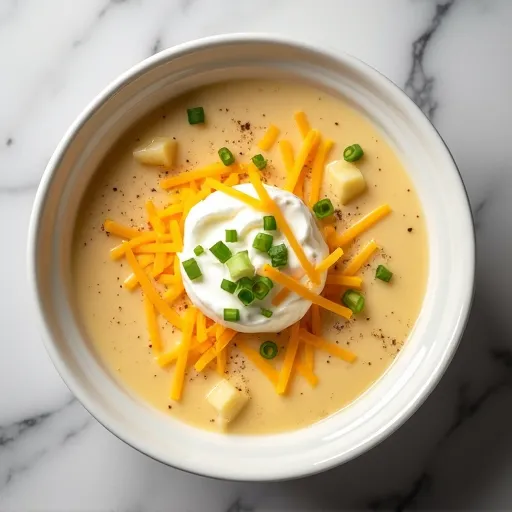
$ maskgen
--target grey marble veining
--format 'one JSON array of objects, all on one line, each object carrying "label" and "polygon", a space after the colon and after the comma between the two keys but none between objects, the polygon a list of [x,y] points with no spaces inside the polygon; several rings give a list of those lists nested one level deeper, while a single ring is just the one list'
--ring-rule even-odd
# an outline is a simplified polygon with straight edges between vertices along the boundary
[{"label": "grey marble veining", "polygon": [[[512,340],[512,318],[507,309],[512,302],[512,247],[508,236],[512,228],[512,171],[510,161],[512,55],[512,1],[499,0],[323,0],[315,2],[280,0],[253,2],[190,0],[46,0],[6,0],[0,3],[0,54],[3,63],[0,126],[0,227],[7,248],[0,252],[0,311],[2,356],[0,364],[0,511],[153,511],[234,512],[447,509],[503,510],[512,508]],[[217,481],[186,474],[155,462],[123,444],[98,424],[70,394],[56,373],[42,347],[25,277],[26,230],[35,190],[52,151],[71,121],[108,82],[134,63],[173,44],[201,36],[234,31],[265,31],[283,34],[356,55],[386,74],[407,92],[434,123],[453,153],[468,189],[477,228],[478,257],[475,304],[464,339],[446,375],[418,412],[391,437],[354,461],[323,474],[300,480],[271,484],[251,484]]]}]

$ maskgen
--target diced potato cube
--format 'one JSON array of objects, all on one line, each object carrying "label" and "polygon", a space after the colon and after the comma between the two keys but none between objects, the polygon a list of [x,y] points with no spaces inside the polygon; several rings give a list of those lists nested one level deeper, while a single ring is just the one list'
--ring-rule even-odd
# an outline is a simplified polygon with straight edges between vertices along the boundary
[{"label": "diced potato cube", "polygon": [[229,422],[235,419],[247,402],[248,396],[241,392],[225,379],[222,379],[207,395],[207,400],[217,411],[222,421]]},{"label": "diced potato cube", "polygon": [[330,181],[332,182],[333,190],[338,196],[342,204],[346,204],[360,194],[366,189],[366,183],[362,174],[355,164],[347,162],[343,160],[337,160],[328,164],[327,168],[327,172],[330,177]]},{"label": "diced potato cube", "polygon": [[170,138],[164,137],[157,137],[148,145],[133,152],[133,155],[136,160],[142,164],[146,165],[170,167],[173,165],[177,147],[176,141]]}]

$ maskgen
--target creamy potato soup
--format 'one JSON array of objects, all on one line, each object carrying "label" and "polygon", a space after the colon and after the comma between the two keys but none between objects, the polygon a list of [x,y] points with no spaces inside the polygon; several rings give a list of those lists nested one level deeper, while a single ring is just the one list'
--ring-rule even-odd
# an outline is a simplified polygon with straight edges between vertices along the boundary
[{"label": "creamy potato soup", "polygon": [[169,102],[131,128],[111,150],[96,173],[80,207],[72,253],[77,315],[93,351],[112,376],[124,387],[165,414],[203,429],[240,434],[265,434],[306,427],[344,408],[374,384],[400,353],[420,312],[427,276],[427,235],[421,207],[412,183],[395,153],[371,123],[341,99],[305,85],[251,80],[221,83],[201,88]]}]

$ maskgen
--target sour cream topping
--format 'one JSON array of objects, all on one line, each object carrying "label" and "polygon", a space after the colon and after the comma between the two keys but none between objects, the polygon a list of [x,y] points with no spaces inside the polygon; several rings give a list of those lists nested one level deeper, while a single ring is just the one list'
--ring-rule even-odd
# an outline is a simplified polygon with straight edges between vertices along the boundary
[{"label": "sour cream topping", "polygon": [[[209,250],[218,240],[226,243],[233,255],[240,251],[247,250],[257,275],[270,260],[269,256],[252,247],[254,239],[258,233],[265,232],[272,235],[274,245],[285,243],[288,248],[288,265],[279,269],[304,283],[308,280],[294,252],[280,231],[263,231],[263,213],[254,209],[246,204],[217,190],[191,209],[185,221],[183,250],[179,255],[181,262],[194,257],[203,273],[200,278],[192,280],[183,271],[183,283],[190,300],[208,317],[218,323],[240,332],[250,333],[265,332],[279,332],[301,319],[311,306],[311,302],[292,292],[279,306],[272,306],[272,299],[282,288],[276,283],[269,294],[262,300],[256,300],[247,307],[238,299],[237,295],[226,292],[220,286],[223,279],[232,280],[227,266],[219,261]],[[311,212],[301,199],[291,193],[278,188],[265,185],[266,189],[279,207],[310,262],[315,266],[330,253]],[[231,308],[240,310],[240,320],[236,322],[224,322],[224,308]],[[233,187],[253,197],[259,197],[250,183]],[[225,241],[225,233],[227,229],[237,231],[238,241],[230,244]],[[319,294],[325,285],[326,272],[322,272],[320,284],[313,290]],[[261,314],[261,308],[271,310],[273,314],[269,319]],[[199,245],[204,248],[204,253],[197,257],[193,250]]]}]

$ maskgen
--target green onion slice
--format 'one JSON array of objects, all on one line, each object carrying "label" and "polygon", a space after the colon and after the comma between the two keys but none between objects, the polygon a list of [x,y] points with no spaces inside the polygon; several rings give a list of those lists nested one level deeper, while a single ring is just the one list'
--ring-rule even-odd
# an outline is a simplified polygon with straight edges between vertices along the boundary
[{"label": "green onion slice", "polygon": [[231,243],[237,242],[238,240],[238,235],[236,230],[232,229],[227,229],[226,231],[225,229],[226,242]]},{"label": "green onion slice", "polygon": [[343,153],[344,160],[348,162],[354,162],[360,159],[364,154],[363,150],[359,144],[353,144],[353,145],[346,147]]},{"label": "green onion slice", "polygon": [[272,246],[273,240],[273,236],[269,234],[265,233],[258,233],[255,237],[252,246],[258,251],[267,253]]},{"label": "green onion slice", "polygon": [[224,147],[220,149],[219,148],[218,153],[220,158],[224,165],[227,166],[232,165],[235,161],[235,159],[232,153],[228,148]]},{"label": "green onion slice", "polygon": [[224,320],[226,321],[235,322],[240,320],[240,312],[238,309],[232,308],[225,308],[224,311]]},{"label": "green onion slice", "polygon": [[334,208],[330,199],[326,198],[321,200],[314,204],[313,209],[315,214],[318,219],[323,219],[333,214],[334,212]]},{"label": "green onion slice", "polygon": [[215,257],[222,263],[226,263],[232,256],[231,250],[221,241],[219,241],[213,245],[210,250]]},{"label": "green onion slice", "polygon": [[259,170],[263,170],[267,165],[267,160],[260,154],[254,155],[251,159],[253,163]]},{"label": "green onion slice", "polygon": [[240,301],[246,306],[248,306],[254,301],[255,297],[253,293],[250,289],[246,288],[241,288],[237,295]]},{"label": "green onion slice", "polygon": [[278,353],[278,348],[276,343],[272,341],[266,341],[261,344],[260,349],[260,354],[263,358],[268,359],[272,359],[276,357]]},{"label": "green onion slice", "polygon": [[365,303],[365,299],[363,295],[359,292],[354,290],[347,290],[342,297],[342,303],[354,312],[352,313],[360,313],[364,308]]},{"label": "green onion slice", "polygon": [[263,219],[263,229],[267,231],[272,231],[277,230],[277,225],[276,220],[274,216],[264,216]]},{"label": "green onion slice", "polygon": [[288,261],[288,251],[287,247],[284,243],[276,246],[272,246],[269,250],[268,253],[271,259],[271,265],[274,267],[282,267],[287,265]]},{"label": "green onion slice", "polygon": [[188,277],[192,280],[194,280],[202,276],[202,273],[195,259],[191,258],[182,262],[183,269],[184,269]]},{"label": "green onion slice", "polygon": [[194,248],[194,252],[196,256],[199,256],[204,253],[204,248],[200,245],[199,245]]},{"label": "green onion slice", "polygon": [[238,289],[246,288],[247,289],[252,290],[253,282],[254,282],[252,278],[248,277],[243,277],[237,281],[237,285]]},{"label": "green onion slice", "polygon": [[272,317],[273,313],[272,311],[264,308],[261,308],[260,312],[262,316],[268,318]]},{"label": "green onion slice", "polygon": [[237,288],[237,284],[229,280],[225,279],[223,279],[220,286],[223,290],[231,294],[233,294]]},{"label": "green onion slice", "polygon": [[269,289],[272,289],[274,285],[273,281],[269,278],[265,276],[261,276],[257,275],[256,277],[255,275],[254,281],[260,281],[264,282]]},{"label": "green onion slice", "polygon": [[188,121],[190,125],[199,124],[201,124],[205,122],[205,116],[203,107],[197,107],[188,109],[187,110]]},{"label": "green onion slice", "polygon": [[237,281],[244,277],[254,277],[255,269],[248,255],[248,251],[240,251],[226,261],[226,265],[229,271],[230,275],[233,280]]},{"label": "green onion slice", "polygon": [[394,274],[383,265],[378,265],[375,276],[376,278],[381,280],[385,282],[389,282],[391,279],[393,275]]},{"label": "green onion slice", "polygon": [[260,280],[256,280],[253,284],[252,287],[252,291],[254,295],[258,300],[262,300],[267,296],[270,291],[270,289],[266,283]]}]

